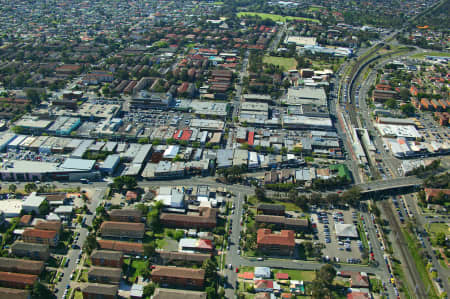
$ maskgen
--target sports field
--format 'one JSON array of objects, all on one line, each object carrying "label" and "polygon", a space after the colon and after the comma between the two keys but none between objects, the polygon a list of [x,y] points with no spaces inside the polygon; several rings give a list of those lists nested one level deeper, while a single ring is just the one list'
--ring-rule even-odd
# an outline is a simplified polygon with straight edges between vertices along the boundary
[{"label": "sports field", "polygon": [[238,17],[249,16],[258,16],[262,18],[263,19],[270,19],[276,22],[285,22],[289,20],[301,20],[319,23],[319,20],[315,19],[299,17],[285,16],[280,16],[282,15],[264,13],[248,12],[240,12],[236,14]]},{"label": "sports field", "polygon": [[289,58],[272,56],[264,56],[263,61],[265,63],[277,65],[281,67],[284,71],[295,69],[296,69],[297,65],[297,61],[293,58]]}]

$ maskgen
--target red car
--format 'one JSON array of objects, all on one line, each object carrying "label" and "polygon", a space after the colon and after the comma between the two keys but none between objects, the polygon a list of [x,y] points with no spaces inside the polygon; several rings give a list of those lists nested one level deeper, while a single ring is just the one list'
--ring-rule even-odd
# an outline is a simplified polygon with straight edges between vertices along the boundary
[{"label": "red car", "polygon": [[235,269],[236,274],[237,273],[239,272],[239,268],[237,266]]}]

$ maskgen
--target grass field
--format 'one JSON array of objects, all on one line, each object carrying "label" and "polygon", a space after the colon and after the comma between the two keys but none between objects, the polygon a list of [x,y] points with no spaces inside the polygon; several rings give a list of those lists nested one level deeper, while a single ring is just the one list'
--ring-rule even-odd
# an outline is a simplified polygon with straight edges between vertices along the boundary
[{"label": "grass field", "polygon": [[238,18],[239,17],[248,16],[258,16],[262,18],[263,19],[270,19],[276,22],[284,22],[292,20],[300,20],[314,22],[318,23],[320,21],[316,19],[315,19],[299,17],[285,16],[280,16],[282,15],[264,13],[248,12],[241,12],[237,13]]},{"label": "grass field", "polygon": [[272,56],[267,56],[266,54],[263,59],[263,63],[273,64],[279,66],[285,71],[289,70],[296,69],[297,65],[297,61],[293,58],[289,58]]},{"label": "grass field", "polygon": [[300,280],[312,282],[314,280],[315,276],[315,271],[292,270],[284,269],[273,269],[273,274],[277,273],[282,272],[280,273],[285,273],[289,274],[289,279],[294,280]]},{"label": "grass field", "polygon": [[318,11],[322,8],[320,7],[313,6],[309,7],[308,11],[315,12],[313,11]]},{"label": "grass field", "polygon": [[437,52],[434,51],[430,52],[418,53],[411,56],[413,58],[425,58],[427,56],[431,56],[446,57],[450,57],[450,53],[444,52]]},{"label": "grass field", "polygon": [[438,298],[438,296],[436,295],[434,286],[429,276],[425,265],[419,253],[420,251],[417,245],[417,243],[413,236],[409,233],[403,230],[403,234],[405,238],[410,252],[412,256],[419,274],[424,284],[425,290],[429,290],[429,298]]},{"label": "grass field", "polygon": [[449,226],[445,223],[433,223],[429,224],[429,232],[435,234],[442,232],[446,234],[447,236],[449,233]]}]

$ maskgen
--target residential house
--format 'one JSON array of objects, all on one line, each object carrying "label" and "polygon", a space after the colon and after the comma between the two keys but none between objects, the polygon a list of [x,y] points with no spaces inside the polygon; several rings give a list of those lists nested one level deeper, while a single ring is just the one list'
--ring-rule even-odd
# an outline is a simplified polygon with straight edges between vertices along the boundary
[{"label": "residential house", "polygon": [[347,294],[347,299],[368,299],[372,298],[368,293],[364,292],[352,292]]},{"label": "residential house", "polygon": [[0,272],[0,285],[1,287],[12,288],[24,289],[32,287],[37,280],[38,280],[38,276],[36,275],[18,273],[8,272]]},{"label": "residential house", "polygon": [[363,272],[357,273],[359,272],[353,272],[350,278],[350,287],[353,288],[369,288],[369,279],[367,273]]},{"label": "residential house", "polygon": [[120,268],[107,267],[103,267],[91,266],[88,272],[88,281],[91,282],[101,283],[108,284],[117,284],[120,282],[122,273],[122,269]]},{"label": "residential house", "polygon": [[138,239],[142,239],[144,235],[145,231],[145,224],[141,223],[123,222],[110,221],[106,221],[101,224],[100,229],[101,236],[104,238],[106,237],[113,238],[123,238]]},{"label": "residential house", "polygon": [[46,260],[50,257],[50,253],[49,246],[45,244],[38,244],[28,243],[20,241],[15,241],[11,247],[11,251],[15,256],[20,257],[25,257],[30,258],[36,260]]},{"label": "residential house", "polygon": [[122,267],[123,261],[123,253],[121,252],[109,250],[101,250],[95,249],[91,254],[90,258],[91,258],[92,265],[96,266],[111,267],[118,267],[118,268]]},{"label": "residential house", "polygon": [[180,267],[166,266],[156,266],[152,271],[152,281],[159,284],[165,284],[177,286],[188,287],[203,287],[205,278],[205,270],[201,269],[196,269]]},{"label": "residential house", "polygon": [[206,207],[199,207],[199,215],[191,215],[168,213],[161,213],[160,219],[163,225],[168,227],[191,228],[214,228],[216,225],[216,214],[217,214],[216,210]]},{"label": "residential house", "polygon": [[56,247],[59,241],[58,233],[55,231],[48,230],[34,229],[25,229],[25,230],[22,235],[23,242],[30,243],[46,244],[52,247]]},{"label": "residential house", "polygon": [[440,196],[444,197],[442,198],[443,200],[448,199],[448,198],[450,194],[450,189],[443,189],[429,188],[425,188],[426,200],[428,202],[433,202],[434,199],[439,197]]},{"label": "residential house", "polygon": [[211,253],[214,251],[214,247],[212,241],[210,240],[200,239],[184,238],[179,240],[179,251],[185,252],[206,253]]},{"label": "residential house", "polygon": [[13,272],[27,274],[40,275],[44,268],[44,261],[37,261],[22,259],[8,258],[4,257],[0,257],[0,271],[7,272]]},{"label": "residential house", "polygon": [[134,209],[113,209],[108,213],[111,221],[120,222],[142,222],[142,213],[140,210]]},{"label": "residential house", "polygon": [[291,255],[294,253],[295,245],[295,235],[294,231],[290,230],[283,230],[279,233],[274,233],[269,229],[258,229],[257,234],[257,248],[263,252],[267,254],[286,255]]},{"label": "residential house", "polygon": [[116,285],[102,284],[96,283],[87,283],[81,286],[81,290],[83,297],[83,299],[113,299],[117,298],[118,292],[119,287]]},{"label": "residential house", "polygon": [[274,291],[274,283],[276,283],[272,280],[255,280],[254,284],[255,292],[268,292],[270,293]]}]

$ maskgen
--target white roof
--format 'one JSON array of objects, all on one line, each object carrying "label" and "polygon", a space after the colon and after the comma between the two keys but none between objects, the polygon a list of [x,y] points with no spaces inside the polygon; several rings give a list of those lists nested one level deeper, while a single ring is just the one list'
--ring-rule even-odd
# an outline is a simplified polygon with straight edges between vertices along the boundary
[{"label": "white roof", "polygon": [[254,269],[254,273],[255,277],[262,278],[270,278],[271,276],[271,272],[269,267],[255,267]]},{"label": "white roof", "polygon": [[164,152],[163,157],[166,158],[175,158],[179,151],[180,147],[176,145],[170,145]]},{"label": "white roof", "polygon": [[32,207],[39,207],[46,198],[42,196],[37,196],[35,191],[27,197],[23,203],[23,206]]},{"label": "white roof", "polygon": [[336,223],[335,226],[336,235],[339,237],[349,237],[354,238],[358,237],[358,233],[355,225],[351,224],[346,224]]},{"label": "white roof", "polygon": [[22,209],[22,207],[23,201],[19,200],[0,200],[0,209],[4,214],[5,218],[10,218],[19,216]]}]

